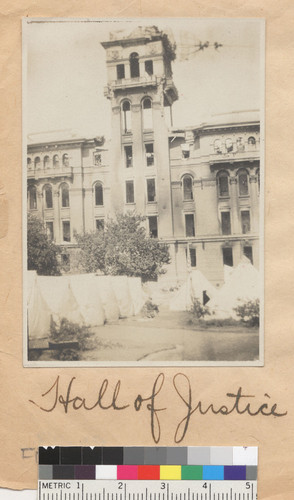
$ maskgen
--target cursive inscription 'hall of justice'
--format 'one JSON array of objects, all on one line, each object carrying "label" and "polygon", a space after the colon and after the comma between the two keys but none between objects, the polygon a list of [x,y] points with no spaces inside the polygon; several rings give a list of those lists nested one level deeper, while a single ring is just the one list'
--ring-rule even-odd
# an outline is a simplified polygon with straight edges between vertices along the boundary
[{"label": "cursive inscription 'hall of justice'", "polygon": [[[41,395],[43,401],[39,403],[28,400],[42,411],[49,413],[55,411],[59,406],[67,414],[73,411],[112,410],[123,411],[131,407],[136,414],[147,410],[150,415],[150,430],[155,444],[160,442],[162,428],[161,427],[160,413],[169,409],[164,402],[164,394],[165,376],[161,372],[155,379],[147,395],[138,394],[135,398],[128,401],[122,401],[120,396],[121,386],[121,380],[118,380],[114,388],[110,388],[109,379],[104,379],[98,388],[96,397],[92,401],[83,394],[77,393],[74,384],[77,377],[73,377],[62,391],[61,386],[61,380],[59,375],[47,391]],[[189,378],[184,373],[177,373],[173,378],[173,388],[176,398],[172,398],[171,411],[175,405],[183,412],[183,416],[175,425],[174,441],[179,444],[184,438],[191,423],[192,416],[197,414],[203,416],[209,414],[227,416],[231,414],[246,415],[252,417],[283,417],[287,415],[287,411],[278,410],[278,404],[269,402],[270,396],[265,392],[263,402],[257,401],[256,396],[243,393],[242,386],[232,392],[227,392],[222,404],[197,400]]]}]

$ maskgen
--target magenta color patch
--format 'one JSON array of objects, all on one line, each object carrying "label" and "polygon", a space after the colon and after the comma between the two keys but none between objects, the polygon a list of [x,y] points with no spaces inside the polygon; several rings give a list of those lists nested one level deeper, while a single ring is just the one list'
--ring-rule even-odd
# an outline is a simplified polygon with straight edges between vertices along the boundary
[{"label": "magenta color patch", "polygon": [[138,466],[136,465],[118,465],[117,468],[117,480],[137,480],[138,478]]}]

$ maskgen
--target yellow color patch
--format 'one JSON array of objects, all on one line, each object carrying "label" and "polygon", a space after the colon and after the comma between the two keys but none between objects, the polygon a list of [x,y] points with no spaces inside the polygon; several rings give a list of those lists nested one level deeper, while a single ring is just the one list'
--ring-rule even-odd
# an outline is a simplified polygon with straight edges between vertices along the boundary
[{"label": "yellow color patch", "polygon": [[160,468],[160,480],[181,480],[181,466],[173,465],[161,465]]}]

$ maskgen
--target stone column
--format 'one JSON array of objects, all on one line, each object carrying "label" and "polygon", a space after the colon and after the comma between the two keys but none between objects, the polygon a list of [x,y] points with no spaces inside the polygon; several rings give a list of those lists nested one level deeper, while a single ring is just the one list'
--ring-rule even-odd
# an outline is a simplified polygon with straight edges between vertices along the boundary
[{"label": "stone column", "polygon": [[238,192],[238,188],[237,184],[238,180],[236,176],[229,178],[230,182],[230,188],[231,210],[231,233],[233,234],[237,234],[241,232],[239,217],[239,213]]},{"label": "stone column", "polygon": [[258,233],[259,231],[259,201],[258,184],[258,180],[257,175],[250,175],[249,180],[250,199],[251,201],[251,232]]}]

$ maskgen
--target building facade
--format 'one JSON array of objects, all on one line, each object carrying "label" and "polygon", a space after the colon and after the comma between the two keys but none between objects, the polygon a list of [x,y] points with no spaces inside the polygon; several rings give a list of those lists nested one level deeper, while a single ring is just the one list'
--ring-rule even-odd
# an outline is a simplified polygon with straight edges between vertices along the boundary
[{"label": "building facade", "polygon": [[139,28],[124,38],[112,33],[109,41],[102,43],[105,50],[108,79],[104,94],[111,104],[112,135],[110,144],[105,144],[103,138],[87,140],[71,137],[38,139],[29,144],[27,168],[28,184],[28,210],[44,220],[49,237],[64,248],[64,260],[70,268],[69,260],[76,247],[74,233],[103,229],[108,217],[118,212],[134,211],[146,217],[146,228],[151,236],[169,244],[171,257],[166,276],[172,280],[184,280],[190,267],[198,269],[215,285],[222,284],[224,279],[224,265],[236,266],[245,255],[255,266],[259,267],[259,197],[260,175],[259,167],[260,145],[259,115],[257,111],[238,112],[213,117],[209,122],[198,127],[174,128],[172,121],[172,106],[179,96],[173,81],[172,66],[175,52],[167,36],[156,28]]}]

